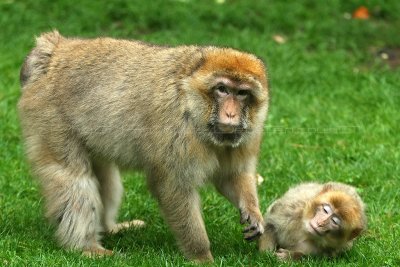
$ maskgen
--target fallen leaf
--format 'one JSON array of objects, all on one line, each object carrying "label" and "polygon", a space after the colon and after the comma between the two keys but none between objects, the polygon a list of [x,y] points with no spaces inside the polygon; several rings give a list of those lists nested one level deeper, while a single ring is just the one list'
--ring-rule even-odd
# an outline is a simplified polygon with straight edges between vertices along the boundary
[{"label": "fallen leaf", "polygon": [[350,20],[352,17],[353,16],[349,13],[347,12],[343,14],[343,17],[348,20]]},{"label": "fallen leaf", "polygon": [[361,6],[359,7],[354,11],[352,15],[353,19],[369,19],[370,16],[368,8],[365,7],[365,6]]},{"label": "fallen leaf", "polygon": [[264,181],[264,179],[261,175],[257,173],[256,177],[257,181],[257,185],[261,185]]},{"label": "fallen leaf", "polygon": [[280,35],[276,34],[278,35],[273,35],[273,39],[276,43],[281,44],[287,43],[286,42],[286,38],[284,36]]}]

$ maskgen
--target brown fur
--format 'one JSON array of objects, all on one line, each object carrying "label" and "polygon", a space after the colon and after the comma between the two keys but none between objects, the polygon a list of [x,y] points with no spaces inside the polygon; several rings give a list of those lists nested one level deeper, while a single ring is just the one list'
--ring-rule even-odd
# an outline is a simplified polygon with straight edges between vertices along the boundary
[{"label": "brown fur", "polygon": [[[212,261],[209,242],[202,217],[200,201],[197,188],[210,180],[241,212],[243,222],[249,222],[251,230],[247,230],[245,238],[252,239],[263,231],[262,216],[259,210],[255,179],[255,170],[264,122],[268,106],[268,91],[264,64],[253,55],[226,48],[189,46],[167,47],[149,45],[142,42],[101,38],[88,40],[65,38],[55,31],[40,36],[35,47],[27,57],[21,71],[22,95],[18,105],[27,155],[34,172],[38,176],[46,202],[47,216],[58,225],[56,236],[63,247],[82,250],[89,253],[108,254],[100,244],[99,234],[102,230],[113,232],[128,225],[137,225],[136,221],[129,223],[116,224],[115,219],[122,195],[122,188],[118,166],[143,170],[146,174],[149,188],[159,203],[160,209],[175,235],[182,250],[188,258],[198,261]],[[214,90],[216,79],[222,76],[230,83],[248,87],[257,106],[245,101],[239,102],[243,109],[240,122],[247,127],[236,131],[237,138],[227,142],[216,139],[212,125],[220,120]]]},{"label": "brown fur", "polygon": [[231,71],[237,73],[237,77],[242,76],[250,75],[260,80],[263,84],[263,86],[266,86],[266,75],[264,67],[255,56],[239,52],[232,49],[224,49],[221,51],[210,51],[205,58],[205,64],[200,67],[199,72],[212,73],[223,71]]},{"label": "brown fur", "polygon": [[[282,259],[298,259],[300,255],[305,255],[309,254],[334,256],[343,251],[351,248],[354,238],[360,235],[366,228],[366,221],[364,204],[354,188],[344,184],[332,182],[326,184],[310,183],[302,184],[292,188],[270,206],[265,216],[265,233],[260,237],[259,246],[260,251],[272,251],[276,250],[276,255]],[[309,225],[311,220],[316,216],[318,208],[324,204],[330,204],[334,214],[338,215],[341,221],[340,228],[330,230],[321,236],[317,235],[310,230]],[[329,219],[327,226],[332,223]]]}]

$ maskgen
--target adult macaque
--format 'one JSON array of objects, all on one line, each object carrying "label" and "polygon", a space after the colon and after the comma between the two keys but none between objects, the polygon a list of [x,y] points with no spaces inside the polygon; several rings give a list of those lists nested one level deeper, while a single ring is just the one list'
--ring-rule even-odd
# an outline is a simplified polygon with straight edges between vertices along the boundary
[{"label": "adult macaque", "polygon": [[[61,245],[66,248],[82,250],[91,254],[110,254],[100,243],[99,232],[118,230],[131,223],[116,224],[115,220],[122,195],[122,188],[118,166],[143,170],[146,174],[149,188],[159,203],[161,211],[172,230],[185,256],[198,262],[213,261],[209,241],[202,218],[198,187],[209,181],[240,210],[241,222],[250,224],[245,230],[245,239],[252,240],[263,232],[263,217],[259,210],[255,176],[257,159],[268,106],[268,93],[266,71],[262,61],[250,54],[227,48],[189,46],[165,47],[146,44],[142,42],[104,38],[88,40],[63,37],[55,31],[40,36],[35,47],[27,57],[21,71],[21,82],[23,91],[19,104],[19,111],[27,155],[34,172],[39,179],[46,202],[47,216],[58,225],[56,235]],[[134,220],[132,224],[143,224]]]},{"label": "adult macaque", "polygon": [[265,215],[265,231],[259,240],[259,251],[274,251],[278,258],[285,260],[292,259],[296,260],[305,255],[319,255],[334,256],[343,251],[352,247],[353,240],[361,234],[366,228],[366,218],[364,208],[364,204],[354,188],[346,184],[331,182],[325,184],[311,183],[304,183],[290,189],[280,198],[271,204]]}]

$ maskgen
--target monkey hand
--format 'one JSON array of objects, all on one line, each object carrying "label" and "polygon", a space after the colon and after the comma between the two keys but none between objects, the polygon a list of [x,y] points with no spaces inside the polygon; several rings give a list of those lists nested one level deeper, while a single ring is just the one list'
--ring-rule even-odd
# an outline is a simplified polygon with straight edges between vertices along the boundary
[{"label": "monkey hand", "polygon": [[249,211],[242,209],[240,209],[240,217],[241,215],[240,223],[243,224],[247,223],[249,224],[243,231],[245,240],[249,241],[253,241],[255,240],[264,232],[263,221],[261,214],[254,212],[250,213]]}]

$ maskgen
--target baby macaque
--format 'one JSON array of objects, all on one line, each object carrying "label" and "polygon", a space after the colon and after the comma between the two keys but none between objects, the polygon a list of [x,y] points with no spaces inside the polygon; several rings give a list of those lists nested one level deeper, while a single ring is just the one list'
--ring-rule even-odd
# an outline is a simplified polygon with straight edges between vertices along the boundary
[{"label": "baby macaque", "polygon": [[276,256],[282,260],[295,260],[299,259],[304,255],[312,255],[335,256],[339,253],[351,248],[353,242],[366,228],[367,223],[364,204],[354,188],[346,184],[330,182],[325,184],[313,183],[304,183],[294,187],[287,191],[282,197],[275,201],[270,205],[264,218],[264,225],[265,231],[259,241],[259,251],[275,251]]}]

